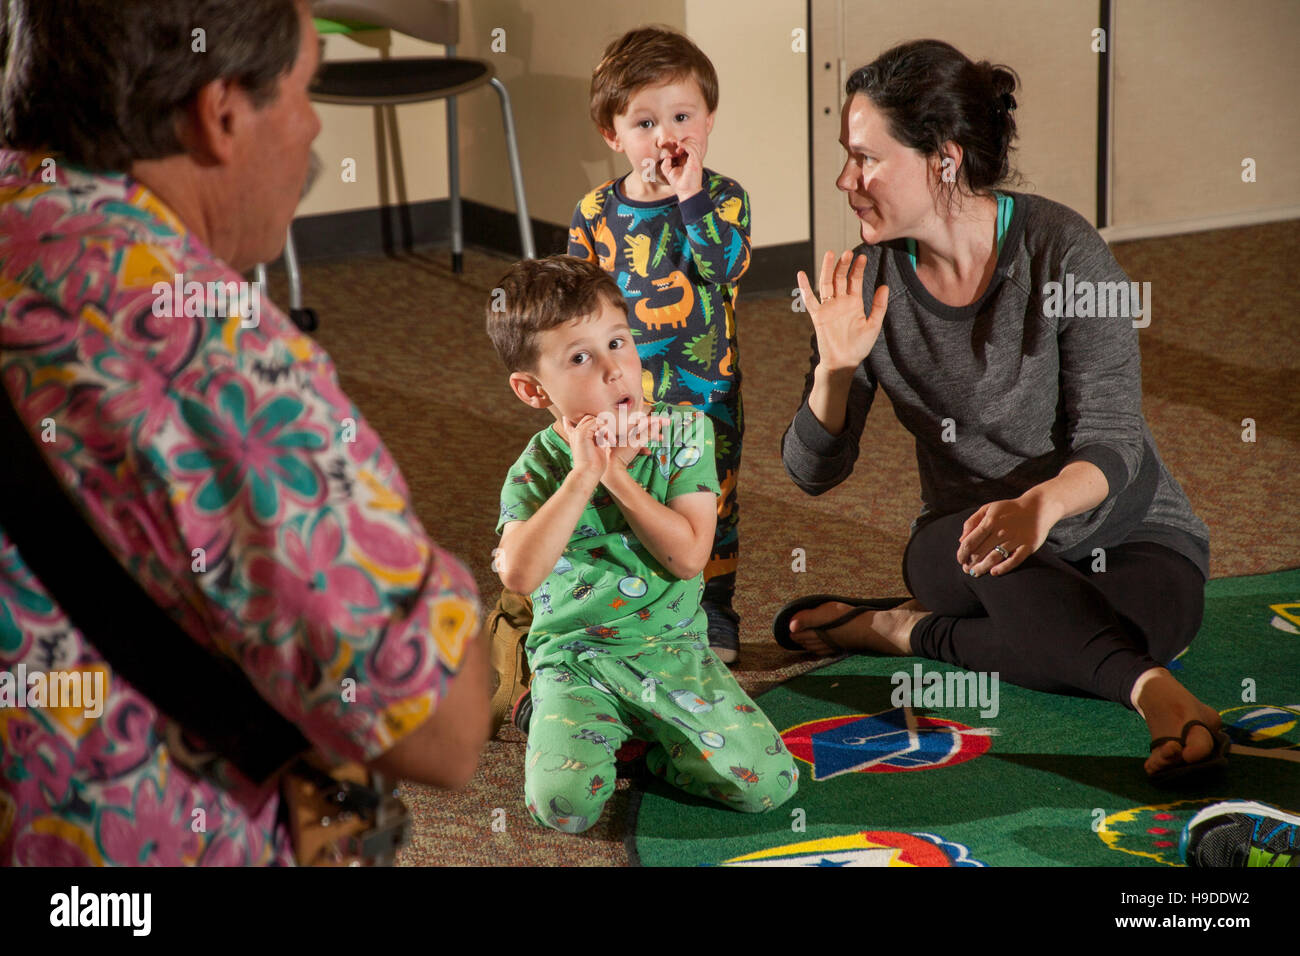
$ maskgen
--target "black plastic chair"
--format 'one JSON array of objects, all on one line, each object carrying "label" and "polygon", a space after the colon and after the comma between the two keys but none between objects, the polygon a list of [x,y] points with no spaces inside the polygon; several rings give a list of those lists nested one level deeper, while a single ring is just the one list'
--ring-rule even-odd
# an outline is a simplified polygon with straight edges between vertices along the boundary
[{"label": "black plastic chair", "polygon": [[[459,36],[459,0],[317,0],[312,5],[312,15],[329,19],[359,21],[447,47],[447,57],[405,57],[382,59],[325,61],[309,93],[314,101],[342,105],[389,106],[446,99],[450,209],[453,273],[462,273],[464,242],[460,191],[456,97],[489,83],[499,95],[516,207],[523,258],[535,258],[536,252],[525,196],[512,110],[507,90],[488,61],[455,57],[455,49]],[[311,332],[318,324],[314,310],[303,307],[297,256],[290,227],[283,255],[290,285],[290,316],[300,328]]]}]

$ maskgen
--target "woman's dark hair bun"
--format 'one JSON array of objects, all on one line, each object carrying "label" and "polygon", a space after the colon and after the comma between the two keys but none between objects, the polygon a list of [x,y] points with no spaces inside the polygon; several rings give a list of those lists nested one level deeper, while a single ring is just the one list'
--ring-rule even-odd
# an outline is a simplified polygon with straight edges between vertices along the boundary
[{"label": "woman's dark hair bun", "polygon": [[978,65],[988,71],[990,86],[994,95],[994,111],[1009,112],[1015,109],[1017,105],[1013,92],[1017,86],[1017,78],[1014,73],[1003,67],[992,65],[985,62]]},{"label": "woman's dark hair bun", "polygon": [[985,63],[981,66],[986,66],[990,72],[990,83],[995,94],[999,96],[1012,93],[1016,88],[1018,84],[1016,75],[1008,69],[1001,66],[991,66]]}]

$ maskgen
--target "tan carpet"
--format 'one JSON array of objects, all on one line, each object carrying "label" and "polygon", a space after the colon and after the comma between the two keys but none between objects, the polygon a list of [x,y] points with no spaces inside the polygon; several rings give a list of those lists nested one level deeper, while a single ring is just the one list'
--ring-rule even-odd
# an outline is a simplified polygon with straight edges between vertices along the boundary
[{"label": "tan carpet", "polygon": [[[1212,576],[1232,576],[1300,566],[1300,522],[1294,465],[1300,460],[1300,289],[1300,223],[1294,222],[1120,244],[1113,251],[1132,279],[1152,282],[1153,322],[1141,335],[1146,413],[1163,457],[1212,531]],[[317,338],[335,359],[344,388],[383,436],[410,484],[416,508],[432,537],[467,560],[489,607],[500,589],[490,565],[500,484],[530,435],[550,421],[515,400],[483,329],[483,306],[509,261],[470,250],[463,276],[451,275],[448,252],[434,250],[398,257],[373,256],[304,267],[306,299],[323,320]],[[742,296],[737,314],[746,380],[747,433],[740,491],[742,548],[737,609],[741,613],[743,650],[736,676],[754,694],[811,666],[811,661],[780,650],[770,639],[770,617],[789,597],[816,591],[903,594],[899,563],[919,495],[912,444],[881,394],[869,418],[856,473],[843,486],[820,498],[807,498],[784,476],[779,441],[801,395],[810,329],[805,315],[791,312],[788,296],[761,298]],[[487,746],[474,781],[458,794],[409,785],[404,793],[416,817],[415,838],[401,857],[401,864],[623,864],[629,787],[623,780],[597,827],[579,837],[538,828],[528,818],[522,802],[524,737],[509,727]],[[1241,440],[1243,418],[1255,419],[1258,440],[1250,445]],[[807,573],[791,572],[793,548],[806,551]],[[492,830],[495,808],[505,809],[505,832]],[[284,303],[283,277],[273,274],[273,296]]]}]

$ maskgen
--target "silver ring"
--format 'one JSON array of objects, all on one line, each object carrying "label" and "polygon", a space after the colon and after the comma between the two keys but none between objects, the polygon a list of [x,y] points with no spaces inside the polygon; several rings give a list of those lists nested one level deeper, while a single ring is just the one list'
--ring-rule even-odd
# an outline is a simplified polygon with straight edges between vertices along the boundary
[{"label": "silver ring", "polygon": [[1011,555],[1006,548],[1002,544],[998,544],[993,549],[1001,555],[1003,559],[1009,559]]}]

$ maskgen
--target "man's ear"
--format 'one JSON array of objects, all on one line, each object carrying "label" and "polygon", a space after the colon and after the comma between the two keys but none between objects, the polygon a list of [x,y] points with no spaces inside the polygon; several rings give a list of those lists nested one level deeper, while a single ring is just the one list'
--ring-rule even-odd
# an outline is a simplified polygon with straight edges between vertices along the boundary
[{"label": "man's ear", "polygon": [[535,376],[526,372],[515,372],[510,375],[509,383],[513,391],[520,400],[533,408],[542,409],[550,407],[552,403],[541,384]]},{"label": "man's ear", "polygon": [[616,152],[625,152],[618,135],[614,130],[601,129],[600,133],[609,147]]},{"label": "man's ear", "polygon": [[182,145],[192,154],[223,165],[230,162],[237,152],[236,141],[237,134],[243,132],[241,125],[247,121],[247,114],[253,107],[245,91],[234,82],[219,78],[203,86],[189,106],[179,132]]}]

